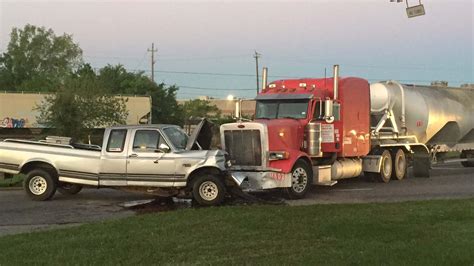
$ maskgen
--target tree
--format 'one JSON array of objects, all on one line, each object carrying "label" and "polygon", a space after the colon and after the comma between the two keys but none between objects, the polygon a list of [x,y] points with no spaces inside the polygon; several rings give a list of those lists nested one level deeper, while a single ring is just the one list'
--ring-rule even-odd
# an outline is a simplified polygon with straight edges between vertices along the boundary
[{"label": "tree", "polygon": [[221,112],[215,105],[211,105],[210,101],[205,100],[195,99],[196,100],[191,100],[184,103],[183,106],[183,111],[184,119],[187,121],[194,118],[200,118],[207,117],[213,119],[219,119],[221,116]]},{"label": "tree", "polygon": [[173,124],[183,125],[183,113],[181,108],[176,101],[176,93],[179,88],[175,86],[167,86],[163,83],[157,84],[144,75],[144,72],[139,72],[135,73],[129,72],[121,65],[111,66],[113,65],[108,65],[99,70],[98,78],[101,82],[106,90],[113,94],[136,95],[147,95],[152,97],[152,123]]},{"label": "tree", "polygon": [[22,29],[13,28],[10,37],[10,41],[7,47],[7,51],[0,56],[0,88],[17,91],[23,90],[36,91],[47,91],[55,88],[64,83],[65,79],[81,65],[82,61],[82,51],[78,44],[74,43],[71,35],[65,34],[60,36],[56,36],[52,29],[48,29],[28,24]]},{"label": "tree", "polygon": [[126,100],[108,94],[96,77],[89,75],[79,78],[71,78],[66,81],[64,86],[55,93],[46,97],[43,103],[37,107],[39,114],[37,118],[38,122],[48,127],[55,128],[58,134],[71,137],[78,139],[85,137],[90,129],[111,126],[117,124],[125,124],[128,113],[126,106]]}]

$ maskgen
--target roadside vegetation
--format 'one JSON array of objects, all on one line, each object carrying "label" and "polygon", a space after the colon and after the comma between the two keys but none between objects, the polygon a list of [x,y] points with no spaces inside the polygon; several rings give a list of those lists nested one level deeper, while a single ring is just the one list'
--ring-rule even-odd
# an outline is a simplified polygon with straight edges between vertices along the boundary
[{"label": "roadside vegetation", "polygon": [[18,174],[20,175],[15,175],[11,178],[7,178],[3,180],[0,180],[0,187],[21,187],[24,179],[24,175]]},{"label": "roadside vegetation", "polygon": [[418,202],[322,205],[294,207],[282,206],[231,206],[212,208],[190,209],[143,215],[120,220],[86,225],[60,230],[10,236],[0,238],[0,249],[5,256],[0,257],[0,265],[23,264],[94,264],[98,265],[133,264],[262,264],[349,265],[472,265],[474,261],[474,199]]}]

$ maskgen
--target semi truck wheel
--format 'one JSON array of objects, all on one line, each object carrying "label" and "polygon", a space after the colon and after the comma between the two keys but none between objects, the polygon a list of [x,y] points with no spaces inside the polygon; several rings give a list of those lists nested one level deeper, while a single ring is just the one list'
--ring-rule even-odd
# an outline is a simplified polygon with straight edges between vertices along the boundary
[{"label": "semi truck wheel", "polygon": [[292,186],[286,189],[287,194],[290,199],[299,199],[304,198],[307,192],[312,184],[312,180],[313,178],[311,169],[305,161],[299,160],[294,166],[291,173],[292,177]]},{"label": "semi truck wheel", "polygon": [[390,181],[392,174],[392,170],[393,166],[392,162],[392,158],[391,154],[389,150],[385,149],[381,150],[381,166],[380,173],[377,174],[378,180],[382,182],[387,183]]},{"label": "semi truck wheel", "polygon": [[[474,151],[468,152],[469,151],[464,151],[462,152],[460,157],[463,158],[470,158],[470,159],[474,158]],[[461,164],[465,167],[474,167],[474,162],[470,162],[464,161],[466,162],[461,162]]]},{"label": "semi truck wheel", "polygon": [[64,183],[60,183],[60,184],[57,189],[61,194],[66,195],[74,195],[78,193],[82,190],[83,186],[78,184]]},{"label": "semi truck wheel", "polygon": [[51,174],[44,170],[40,169],[34,169],[27,174],[24,183],[24,188],[27,194],[32,200],[39,201],[43,201],[48,200],[52,198],[56,191],[57,185],[55,179],[51,175]]},{"label": "semi truck wheel", "polygon": [[401,180],[406,177],[407,173],[407,162],[406,158],[405,153],[402,149],[397,149],[395,152],[394,150],[392,154],[393,162],[393,168],[391,178],[397,180]]},{"label": "semi truck wheel", "polygon": [[213,175],[203,175],[196,178],[193,183],[192,190],[193,197],[199,205],[206,206],[212,206],[221,204],[225,198],[226,192],[225,186],[221,179]]}]

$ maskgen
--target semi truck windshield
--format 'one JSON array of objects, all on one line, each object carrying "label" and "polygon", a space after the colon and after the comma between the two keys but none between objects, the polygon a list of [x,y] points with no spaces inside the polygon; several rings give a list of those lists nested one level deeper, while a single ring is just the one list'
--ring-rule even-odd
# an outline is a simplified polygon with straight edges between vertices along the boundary
[{"label": "semi truck windshield", "polygon": [[263,101],[257,101],[256,108],[256,119],[269,119],[286,118],[303,119],[307,117],[308,103],[310,102],[307,100],[274,100],[276,101],[268,100]]}]

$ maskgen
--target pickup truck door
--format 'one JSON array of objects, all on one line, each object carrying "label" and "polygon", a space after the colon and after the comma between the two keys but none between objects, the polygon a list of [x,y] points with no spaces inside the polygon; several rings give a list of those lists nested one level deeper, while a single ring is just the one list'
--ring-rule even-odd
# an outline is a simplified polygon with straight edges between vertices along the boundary
[{"label": "pickup truck door", "polygon": [[176,168],[175,161],[175,154],[169,150],[160,149],[160,144],[165,144],[169,147],[162,135],[157,129],[138,129],[132,130],[132,134],[130,140],[130,144],[128,148],[127,165],[127,185],[132,186],[153,186],[170,187],[174,185]]},{"label": "pickup truck door", "polygon": [[99,186],[126,186],[126,176],[127,154],[128,149],[127,136],[131,133],[124,129],[112,129],[109,133],[107,137],[107,142],[103,150],[101,158],[101,164],[99,176]]}]

